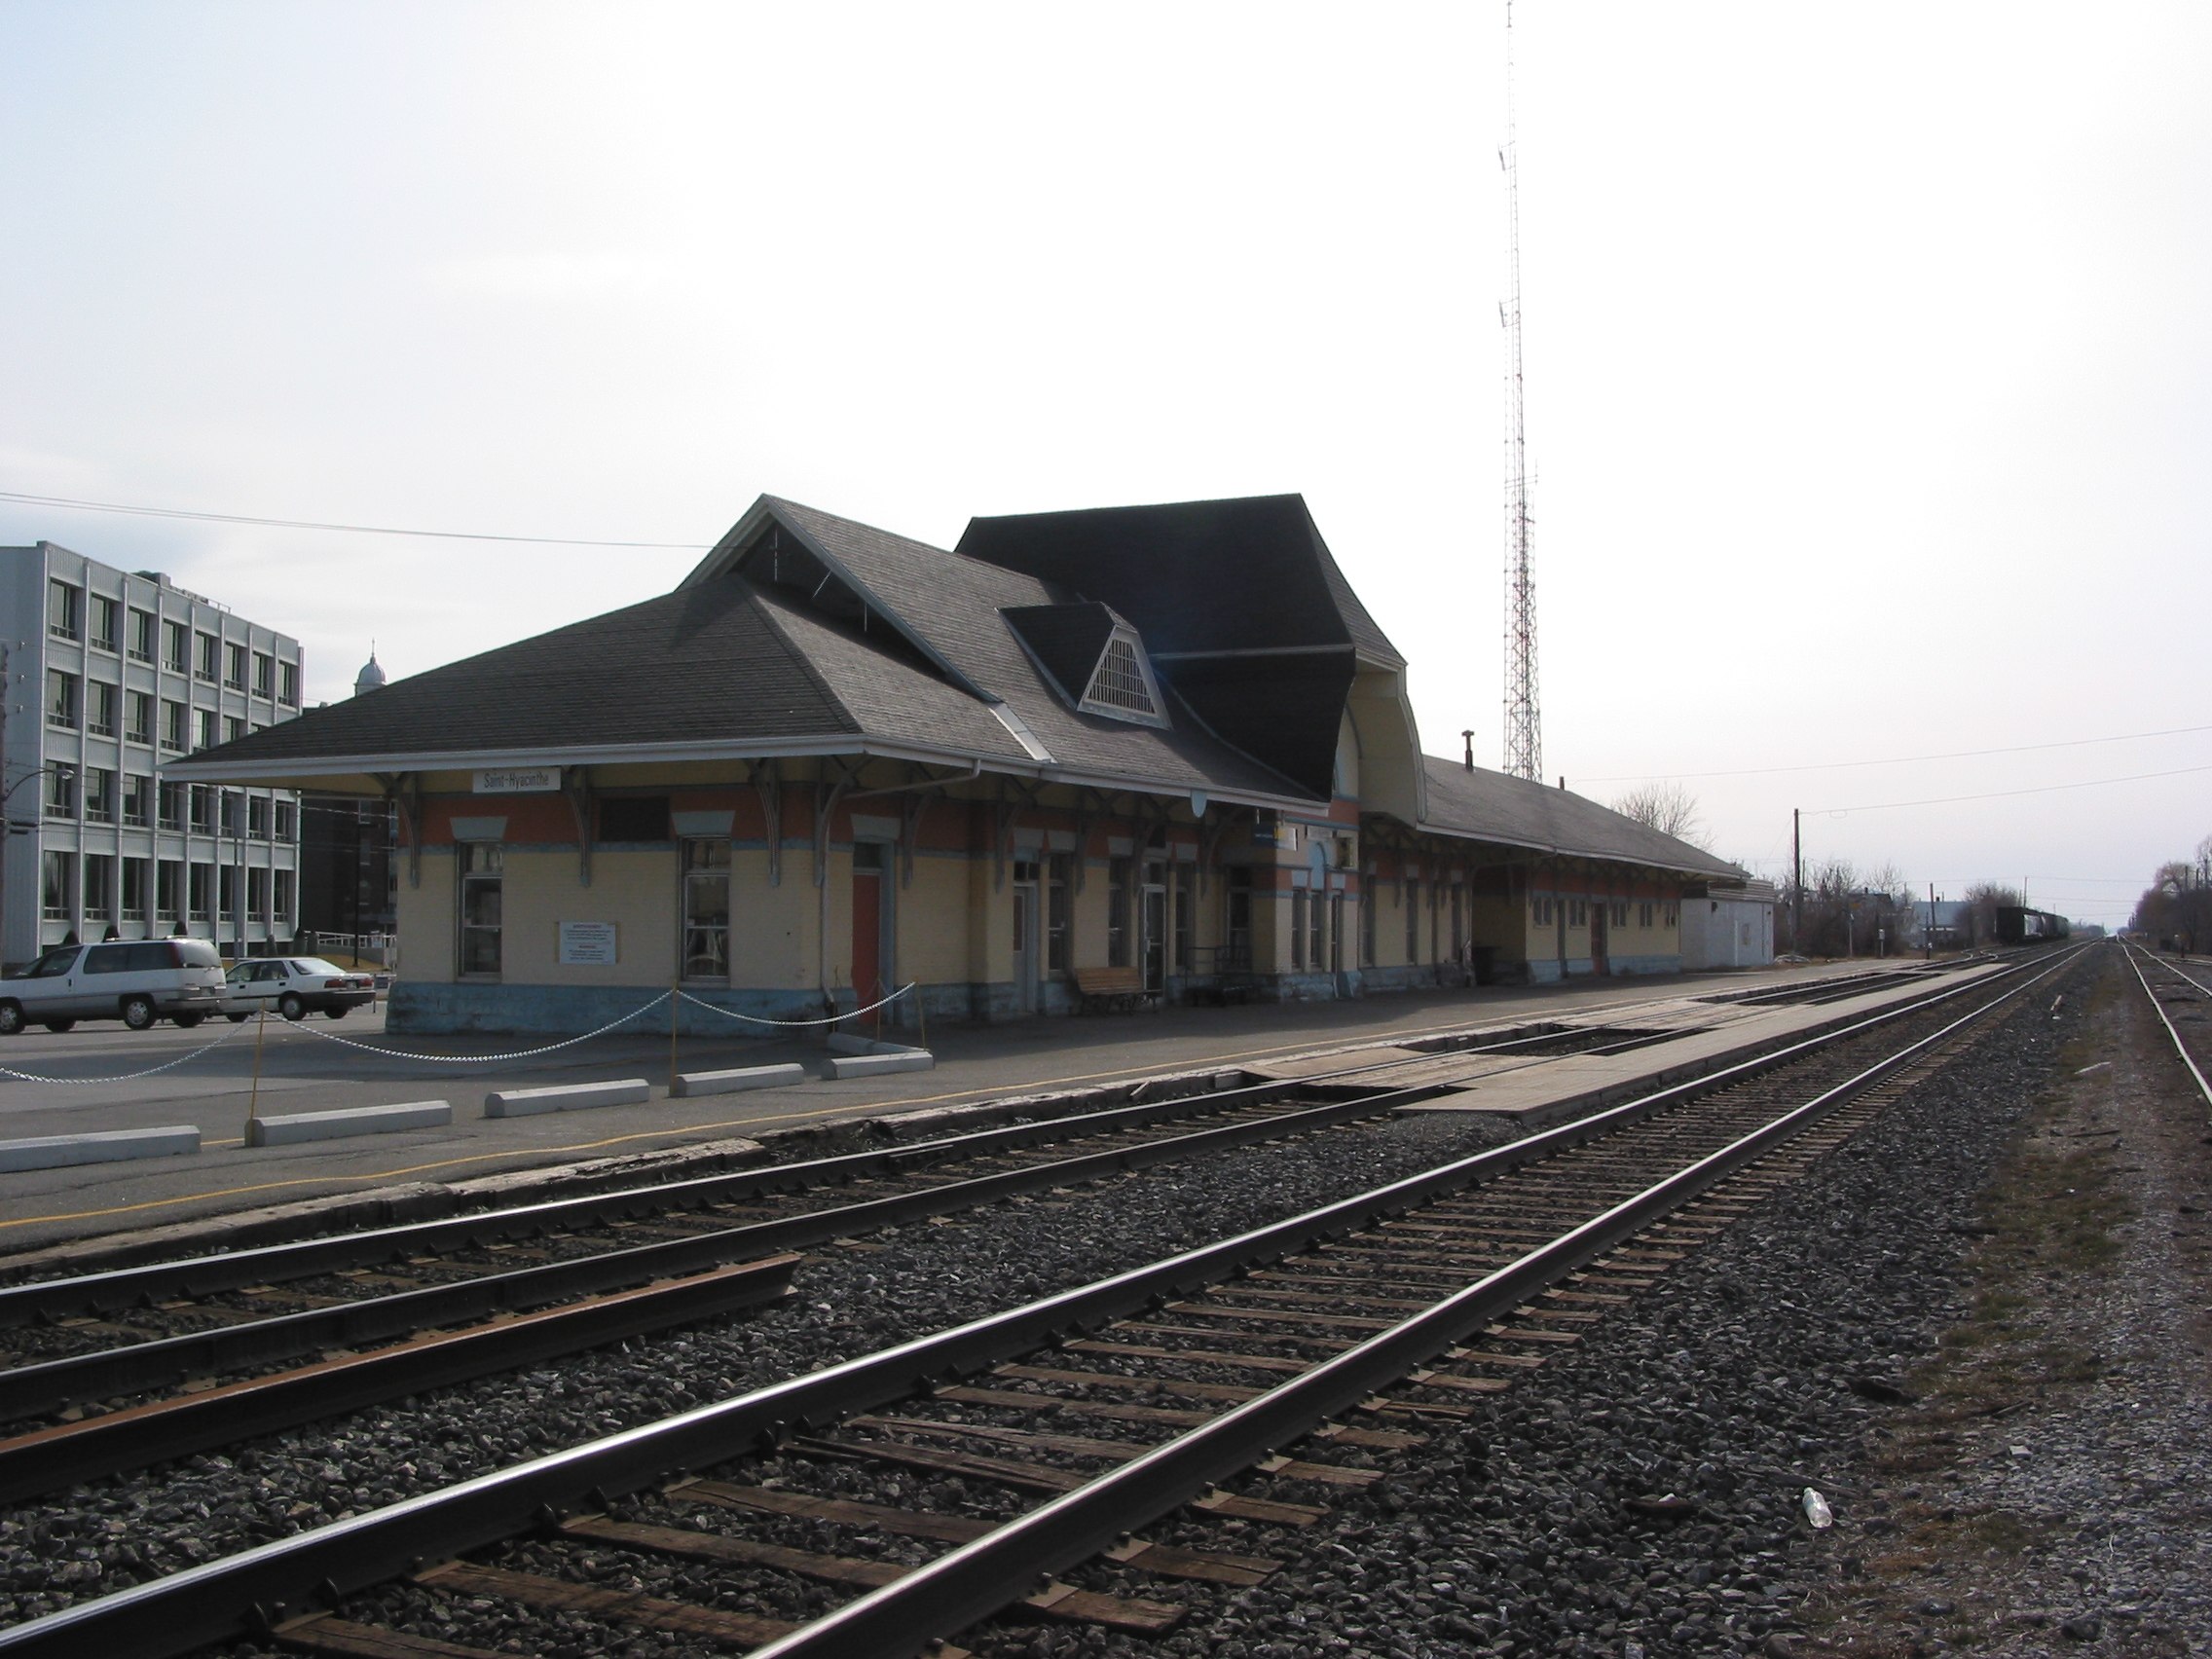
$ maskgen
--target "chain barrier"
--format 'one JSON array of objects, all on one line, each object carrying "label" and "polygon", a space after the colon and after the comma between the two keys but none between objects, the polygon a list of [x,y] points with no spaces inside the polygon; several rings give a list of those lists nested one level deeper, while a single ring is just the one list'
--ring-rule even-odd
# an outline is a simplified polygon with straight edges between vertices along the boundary
[{"label": "chain barrier", "polygon": [[302,1021],[294,1027],[321,1039],[352,1049],[386,1057],[434,1064],[468,1065],[498,1063],[530,1058],[563,1050],[607,1034],[649,1012],[668,1001],[672,993],[663,991],[646,1003],[604,1026],[577,1036],[535,1049],[496,1054],[456,1056],[406,1052],[350,1039]]},{"label": "chain barrier", "polygon": [[804,1028],[834,1024],[866,1014],[890,1005],[916,988],[917,982],[910,982],[873,1004],[845,1013],[820,1018],[782,1020],[747,1015],[713,1004],[686,992],[675,993],[693,1005],[731,1019],[758,1025],[783,1028]]},{"label": "chain barrier", "polygon": [[107,1084],[143,1079],[171,1069],[209,1051],[240,1035],[246,1029],[241,1023],[216,1036],[214,1040],[172,1060],[136,1072],[108,1076],[76,1078],[44,1076],[0,1066],[0,1075],[21,1081],[44,1084]]}]

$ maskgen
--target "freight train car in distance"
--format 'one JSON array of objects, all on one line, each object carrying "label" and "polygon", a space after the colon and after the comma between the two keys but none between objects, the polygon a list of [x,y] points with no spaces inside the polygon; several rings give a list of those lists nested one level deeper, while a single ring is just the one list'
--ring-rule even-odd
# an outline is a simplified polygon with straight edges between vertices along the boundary
[{"label": "freight train car in distance", "polygon": [[2010,905],[2001,905],[1996,908],[1996,935],[1998,942],[2006,944],[2036,943],[2067,939],[2070,933],[2070,924],[2065,916]]}]

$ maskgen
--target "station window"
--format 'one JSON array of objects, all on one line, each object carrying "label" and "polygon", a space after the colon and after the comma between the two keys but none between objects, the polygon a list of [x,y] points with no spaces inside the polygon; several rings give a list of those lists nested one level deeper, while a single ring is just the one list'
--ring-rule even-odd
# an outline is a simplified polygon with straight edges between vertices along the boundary
[{"label": "station window", "polygon": [[1073,854],[1055,853],[1045,859],[1046,890],[1045,925],[1046,929],[1046,968],[1051,973],[1065,973],[1070,969],[1069,948],[1073,863]]},{"label": "station window", "polygon": [[1125,855],[1109,859],[1109,871],[1107,933],[1107,966],[1128,967],[1131,962],[1130,926],[1130,890],[1133,873],[1133,860]]},{"label": "station window", "polygon": [[1639,919],[1639,925],[1643,928],[1648,929],[1654,925],[1654,904],[1650,902],[1643,902],[1640,904]]},{"label": "station window", "polygon": [[1229,870],[1225,881],[1224,950],[1223,968],[1235,972],[1248,972],[1252,965],[1252,908],[1253,875],[1250,867],[1238,866]]},{"label": "station window", "polygon": [[1585,900],[1577,899],[1569,902],[1568,914],[1568,923],[1570,927],[1580,928],[1588,925],[1588,905]]},{"label": "station window", "polygon": [[1403,900],[1406,929],[1406,956],[1409,964],[1418,963],[1419,955],[1419,912],[1420,883],[1418,877],[1407,877],[1403,885]]},{"label": "station window", "polygon": [[1309,967],[1317,973],[1327,966],[1325,914],[1327,902],[1325,895],[1318,890],[1310,894],[1308,918],[1308,940],[1307,957]]},{"label": "station window", "polygon": [[1453,956],[1455,960],[1462,960],[1465,954],[1465,893],[1462,887],[1454,886],[1451,896],[1451,928]]},{"label": "station window", "polygon": [[1187,976],[1194,971],[1196,917],[1196,887],[1197,867],[1195,863],[1180,863],[1174,866],[1174,889],[1175,910],[1172,927],[1175,971]]},{"label": "station window", "polygon": [[1292,889],[1290,899],[1291,969],[1302,972],[1306,967],[1307,947],[1307,918],[1309,903],[1309,893],[1304,887]]},{"label": "station window", "polygon": [[462,843],[458,850],[461,929],[460,971],[464,976],[497,977],[500,974],[503,849],[496,843]]},{"label": "station window", "polygon": [[1671,928],[1678,926],[1679,910],[1677,903],[1670,903],[1665,907],[1664,918],[1664,925]]},{"label": "station window", "polygon": [[727,983],[730,970],[728,951],[731,848],[727,839],[690,839],[682,842],[682,977]]}]

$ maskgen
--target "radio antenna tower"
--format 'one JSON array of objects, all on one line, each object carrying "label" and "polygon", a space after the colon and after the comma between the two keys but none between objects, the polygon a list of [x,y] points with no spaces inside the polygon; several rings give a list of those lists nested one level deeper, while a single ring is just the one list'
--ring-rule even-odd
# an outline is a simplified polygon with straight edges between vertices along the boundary
[{"label": "radio antenna tower", "polygon": [[1524,413],[1522,304],[1518,206],[1518,167],[1515,119],[1511,0],[1506,1],[1506,136],[1498,155],[1505,177],[1508,218],[1509,298],[1500,305],[1500,319],[1507,336],[1505,386],[1507,427],[1505,442],[1505,606],[1504,770],[1511,775],[1540,782],[1543,772],[1537,689],[1535,610],[1530,562],[1530,520]]}]

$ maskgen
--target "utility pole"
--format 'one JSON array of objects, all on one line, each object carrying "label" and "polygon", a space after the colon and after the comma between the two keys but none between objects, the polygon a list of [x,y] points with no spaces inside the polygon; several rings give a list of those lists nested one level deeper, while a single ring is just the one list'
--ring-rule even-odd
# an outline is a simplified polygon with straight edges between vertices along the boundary
[{"label": "utility pole", "polygon": [[1801,845],[1801,809],[1792,809],[1793,876],[1792,881],[1792,950],[1803,954],[1802,924],[1803,878]]},{"label": "utility pole", "polygon": [[1509,298],[1498,309],[1507,336],[1505,389],[1507,423],[1505,467],[1505,526],[1507,548],[1505,582],[1505,773],[1535,782],[1543,775],[1537,693],[1535,613],[1530,565],[1529,489],[1524,407],[1522,304],[1519,247],[1517,134],[1513,90],[1512,8],[1509,0],[1506,7],[1507,133],[1498,155],[1506,183],[1508,217]]}]

